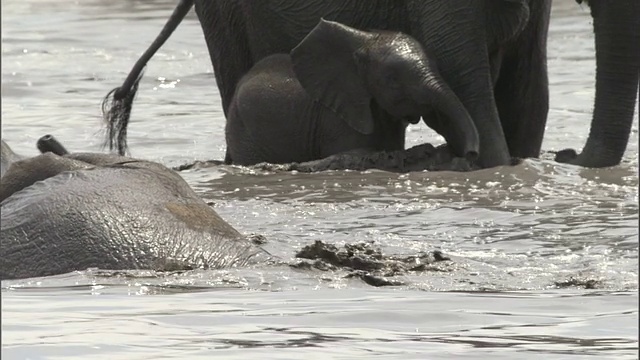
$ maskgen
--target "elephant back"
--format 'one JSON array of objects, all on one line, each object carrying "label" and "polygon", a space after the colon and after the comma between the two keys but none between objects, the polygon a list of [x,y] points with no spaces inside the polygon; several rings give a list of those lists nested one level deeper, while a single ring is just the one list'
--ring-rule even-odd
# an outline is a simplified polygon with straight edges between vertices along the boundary
[{"label": "elephant back", "polygon": [[90,268],[113,269],[166,269],[215,268],[246,264],[256,252],[256,248],[237,231],[222,219],[193,192],[183,180],[178,181],[171,175],[165,176],[156,169],[116,166],[65,172],[35,184],[10,196],[1,204],[2,218],[0,233],[1,257],[0,275],[1,279],[52,275]]}]

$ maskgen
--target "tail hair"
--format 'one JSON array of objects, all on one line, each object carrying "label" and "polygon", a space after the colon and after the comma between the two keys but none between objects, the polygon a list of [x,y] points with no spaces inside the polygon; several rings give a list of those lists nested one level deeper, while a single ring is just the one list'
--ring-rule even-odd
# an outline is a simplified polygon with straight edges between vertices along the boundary
[{"label": "tail hair", "polygon": [[108,146],[110,151],[116,149],[119,155],[124,155],[128,152],[127,141],[127,128],[130,118],[133,102],[137,93],[139,84],[144,72],[143,69],[129,87],[126,83],[121,86],[110,91],[105,97],[102,102],[102,114],[104,122],[106,126],[106,135],[104,147]]},{"label": "tail hair", "polygon": [[106,136],[104,146],[109,146],[110,151],[117,149],[119,155],[124,155],[127,151],[127,128],[135,96],[147,63],[156,52],[166,41],[181,22],[194,4],[194,0],[180,0],[174,11],[161,31],[150,46],[137,61],[121,87],[114,89],[107,94],[103,100],[102,105],[102,115],[107,127]]}]

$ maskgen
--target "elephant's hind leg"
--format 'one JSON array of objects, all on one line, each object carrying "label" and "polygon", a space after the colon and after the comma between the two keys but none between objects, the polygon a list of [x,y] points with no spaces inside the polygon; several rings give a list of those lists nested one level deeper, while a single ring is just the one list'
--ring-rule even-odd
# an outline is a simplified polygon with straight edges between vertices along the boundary
[{"label": "elephant's hind leg", "polygon": [[549,101],[548,80],[546,60],[546,46],[550,12],[550,1],[546,0],[540,1],[530,1],[530,19],[528,24],[521,34],[505,49],[494,90],[497,107],[511,156],[520,158],[533,157],[539,156],[543,138],[548,113]]}]

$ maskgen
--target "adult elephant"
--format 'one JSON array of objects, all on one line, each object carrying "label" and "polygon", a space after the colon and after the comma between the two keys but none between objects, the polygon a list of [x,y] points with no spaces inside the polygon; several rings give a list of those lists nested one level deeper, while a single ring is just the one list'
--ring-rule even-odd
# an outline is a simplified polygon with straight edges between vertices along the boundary
[{"label": "adult elephant", "polygon": [[215,268],[245,264],[260,251],[247,239],[217,215],[213,209],[203,202],[177,173],[159,164],[111,154],[79,153],[69,154],[49,136],[39,141],[46,152],[36,157],[19,160],[11,164],[0,184],[1,215],[0,238],[0,279],[10,279],[53,275],[95,267],[103,269],[151,269],[162,270],[204,268]]},{"label": "adult elephant", "polygon": [[[424,0],[420,1],[378,0],[269,0],[203,1],[197,0],[194,5],[205,36],[226,115],[238,80],[259,60],[274,53],[288,53],[315,26],[321,17],[361,29],[397,30],[412,35],[437,59],[443,77],[462,101],[473,119],[480,135],[480,165],[486,167],[507,164],[510,157],[535,157],[539,155],[548,111],[548,85],[546,65],[546,41],[550,11],[550,0]],[[586,166],[605,166],[619,163],[627,143],[638,84],[638,0],[592,0],[598,67],[596,106],[589,140],[582,155],[573,157],[571,151],[564,151],[562,159]],[[123,85],[113,91],[113,101],[108,112],[110,145],[122,154],[126,148],[126,128],[134,96],[142,69],[148,60],[169,36],[193,4],[193,0],[182,0],[162,32],[138,62]]]},{"label": "adult elephant", "polygon": [[[479,164],[486,167],[510,163],[510,154],[493,95],[492,71],[498,71],[489,58],[499,60],[499,49],[512,43],[527,48],[522,50],[536,59],[533,63],[541,65],[540,71],[544,72],[544,50],[530,46],[531,41],[513,41],[517,34],[522,33],[530,22],[530,9],[526,0],[502,0],[497,3],[473,0],[432,1],[364,0],[326,0],[322,1],[296,0],[279,1],[275,0],[249,1],[195,1],[195,7],[205,35],[224,109],[227,115],[232,96],[240,78],[258,61],[269,55],[290,52],[322,18],[365,30],[369,29],[401,31],[415,37],[440,65],[441,75],[462,102],[474,121],[480,139]],[[110,133],[111,145],[117,147],[120,153],[124,153],[124,138],[130,108],[140,72],[134,71],[125,85],[113,93],[115,102],[109,121],[112,125]],[[528,122],[505,118],[501,121],[512,123],[508,128],[514,133],[526,134],[522,139],[530,139],[532,130],[518,128],[517,124],[534,124],[541,135],[547,110],[544,104],[542,110],[536,105],[524,113],[536,119]],[[163,33],[136,68],[141,69],[147,58],[177,24],[191,5],[191,1],[183,0]],[[546,77],[533,76],[516,64],[517,76],[536,82],[530,92],[546,103]],[[529,145],[512,135],[515,154],[524,153],[523,144]],[[538,1],[532,2],[536,8],[546,5]],[[546,29],[545,18],[541,17],[542,28]],[[531,94],[522,94],[523,100]],[[541,41],[546,38],[543,30]]]}]

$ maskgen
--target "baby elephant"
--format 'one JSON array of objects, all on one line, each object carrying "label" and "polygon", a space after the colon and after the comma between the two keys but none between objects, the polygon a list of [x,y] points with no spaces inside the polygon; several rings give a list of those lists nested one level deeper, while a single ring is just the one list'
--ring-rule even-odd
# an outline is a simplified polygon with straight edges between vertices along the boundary
[{"label": "baby elephant", "polygon": [[213,209],[203,202],[177,173],[157,163],[109,154],[81,153],[70,154],[51,137],[44,137],[39,143],[39,149],[46,152],[38,156],[13,162],[0,181],[1,218],[0,231],[0,280],[53,275],[95,267],[103,269],[145,269],[168,270],[198,268],[214,268],[245,264],[260,250],[222,219]]},{"label": "baby elephant", "polygon": [[417,123],[422,115],[426,123],[444,137],[456,155],[472,161],[478,156],[479,140],[475,125],[462,103],[439,75],[435,63],[416,40],[403,33],[382,31],[368,32],[357,30],[336,22],[322,20],[289,54],[271,55],[258,62],[239,82],[230,106],[226,127],[227,163],[249,165],[261,162],[280,163],[311,161],[346,152],[365,152],[403,150],[406,126],[410,123]]}]

